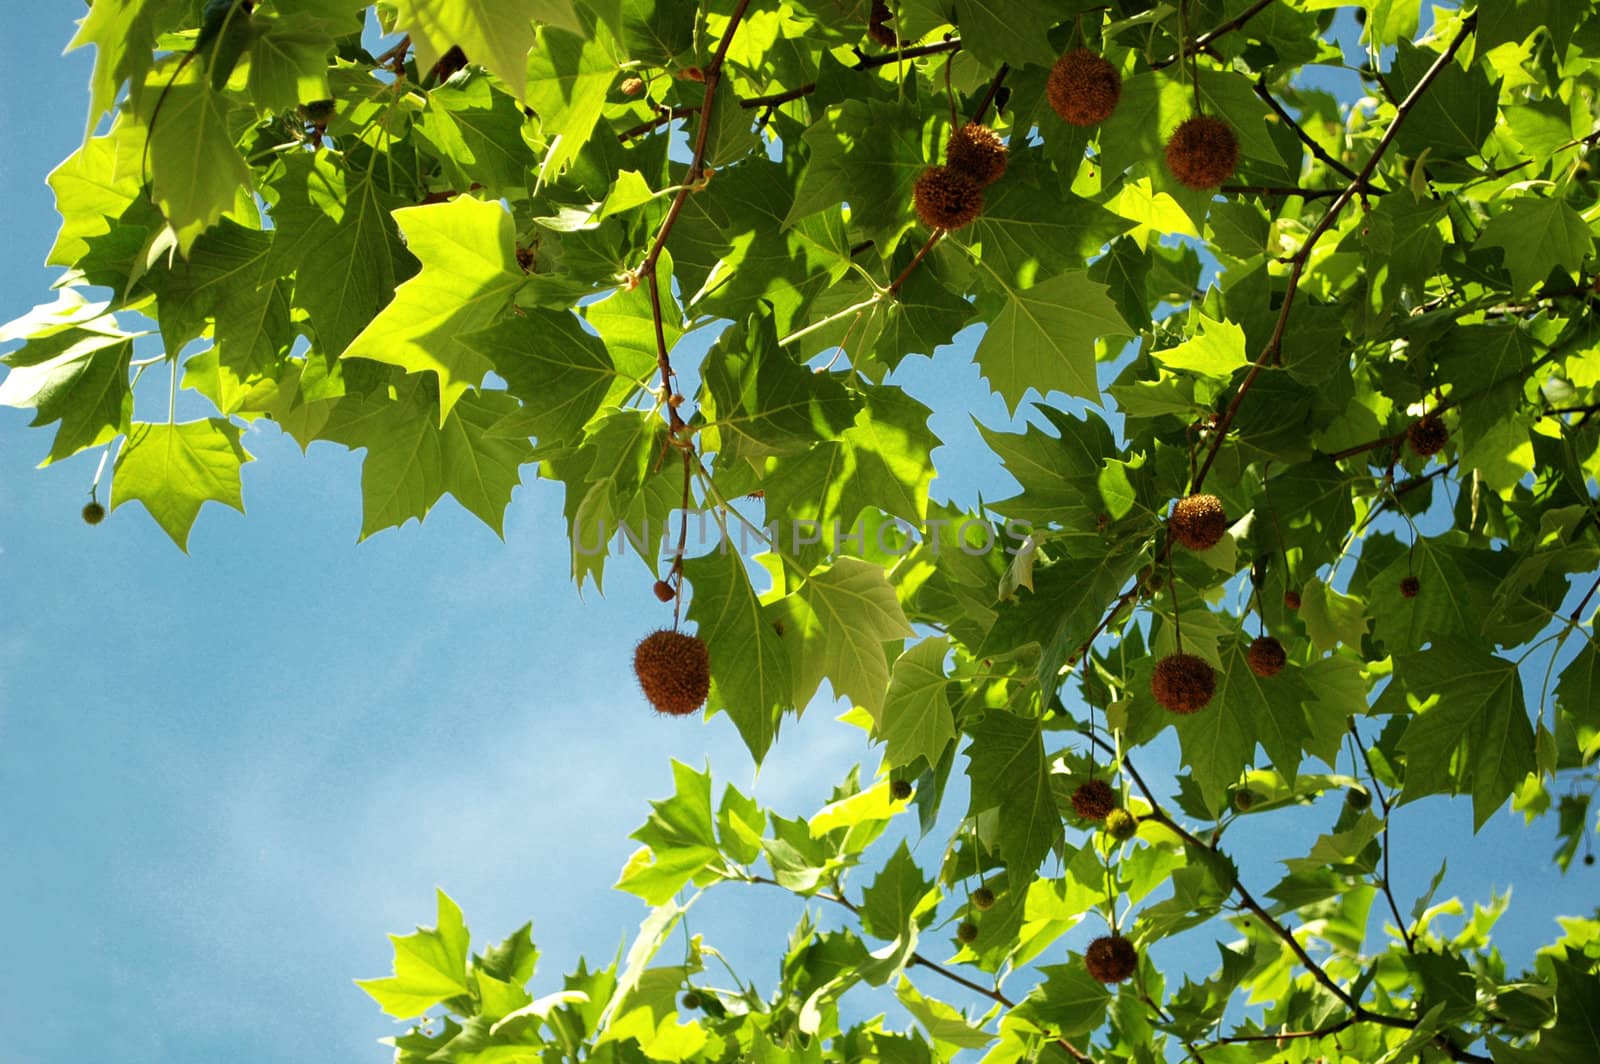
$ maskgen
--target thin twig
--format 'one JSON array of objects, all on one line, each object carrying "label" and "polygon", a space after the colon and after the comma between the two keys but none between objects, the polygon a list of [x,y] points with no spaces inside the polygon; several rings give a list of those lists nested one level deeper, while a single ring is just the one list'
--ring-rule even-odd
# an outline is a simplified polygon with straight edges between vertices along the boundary
[{"label": "thin twig", "polygon": [[1476,11],[1463,21],[1460,31],[1398,106],[1394,117],[1367,161],[1344,191],[1330,206],[1292,261],[1282,305],[1272,333],[1262,351],[1251,367],[1215,428],[1215,436],[1191,490],[1198,491],[1211,468],[1244,399],[1263,368],[1278,358],[1301,277],[1318,242],[1333,226],[1344,209],[1364,187],[1398,134],[1400,127],[1434,81],[1453,60],[1456,54],[1476,27],[1477,15]]},{"label": "thin twig", "polygon": [[1331,198],[1342,194],[1343,188],[1306,188],[1294,186],[1246,185],[1223,185],[1221,191],[1226,194],[1238,194],[1300,198],[1310,201],[1325,198]]},{"label": "thin twig", "polygon": [[1356,173],[1331,155],[1301,125],[1268,90],[1264,74],[1257,79],[1253,87],[1255,94],[1273,110],[1276,115],[1294,131],[1299,138],[1312,152],[1314,156],[1352,182],[1358,179]]},{"label": "thin twig", "polygon": [[1390,827],[1391,805],[1389,798],[1378,783],[1376,772],[1367,749],[1353,720],[1347,722],[1348,731],[1365,765],[1370,785],[1383,813],[1384,821],[1382,832],[1382,875],[1380,884],[1408,952],[1415,954],[1415,938],[1408,924],[1402,916],[1391,886],[1389,831]]},{"label": "thin twig", "polygon": [[1257,0],[1259,1],[1238,15],[1207,32],[1201,34],[1190,43],[1181,47],[1178,53],[1164,59],[1155,61],[1150,64],[1151,69],[1163,69],[1205,49],[1218,38],[1240,29],[1261,12],[1272,4],[1275,0]]}]

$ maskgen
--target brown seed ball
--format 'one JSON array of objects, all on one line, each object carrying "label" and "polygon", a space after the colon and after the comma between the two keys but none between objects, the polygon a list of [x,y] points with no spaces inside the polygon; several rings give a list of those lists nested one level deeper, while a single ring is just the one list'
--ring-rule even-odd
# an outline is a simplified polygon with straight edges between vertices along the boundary
[{"label": "brown seed ball", "polygon": [[683,717],[694,712],[703,705],[708,695],[710,675],[708,650],[700,638],[668,629],[660,629],[645,637],[636,647],[634,661],[636,675],[647,698],[659,713]]},{"label": "brown seed ball", "polygon": [[81,515],[83,520],[91,526],[100,524],[107,514],[104,506],[96,501],[91,501],[82,508]]},{"label": "brown seed ball", "polygon": [[1168,530],[1180,544],[1193,551],[1204,551],[1216,545],[1227,531],[1229,522],[1222,504],[1216,496],[1208,494],[1197,494],[1185,497],[1177,502],[1168,521]]},{"label": "brown seed ball", "polygon": [[1286,663],[1286,653],[1281,643],[1273,636],[1261,636],[1253,641],[1247,652],[1247,664],[1251,671],[1259,677],[1270,677],[1280,673]]},{"label": "brown seed ball", "polygon": [[1137,952],[1131,942],[1119,935],[1114,934],[1093,939],[1085,953],[1085,966],[1091,976],[1101,983],[1111,984],[1121,982],[1129,978],[1137,968],[1138,958]]},{"label": "brown seed ball", "polygon": [[898,801],[908,801],[912,796],[912,787],[909,781],[902,779],[895,779],[890,782],[890,794],[892,799]]},{"label": "brown seed ball", "polygon": [[1105,781],[1093,779],[1078,786],[1073,792],[1070,799],[1074,810],[1080,818],[1097,821],[1104,820],[1109,813],[1117,807],[1116,794]]},{"label": "brown seed ball", "polygon": [[982,912],[989,911],[994,906],[996,898],[992,890],[986,887],[980,887],[971,894],[971,902],[974,908]]},{"label": "brown seed ball", "polygon": [[959,942],[965,945],[973,943],[977,939],[979,932],[977,925],[970,921],[964,921],[958,925],[956,936]]},{"label": "brown seed ball", "polygon": [[1215,692],[1215,673],[1210,664],[1200,657],[1184,653],[1176,653],[1163,658],[1157,665],[1151,677],[1151,693],[1157,703],[1172,712],[1185,715],[1197,712],[1209,703]]},{"label": "brown seed ball", "polygon": [[676,597],[676,593],[671,584],[664,580],[657,580],[653,586],[653,593],[658,600],[664,603],[671,601]]},{"label": "brown seed ball", "polygon": [[1106,833],[1118,842],[1124,842],[1134,837],[1138,830],[1138,821],[1127,809],[1118,808],[1111,811],[1106,818],[1103,826]]},{"label": "brown seed ball", "polygon": [[1422,457],[1429,457],[1438,453],[1442,450],[1448,439],[1448,431],[1442,419],[1436,414],[1430,413],[1410,425],[1407,430],[1407,438],[1410,446],[1414,453]]},{"label": "brown seed ball", "polygon": [[900,43],[895,30],[886,25],[893,16],[885,0],[874,0],[869,17],[869,37],[880,46],[891,49],[897,47]]},{"label": "brown seed ball", "polygon": [[1236,134],[1224,120],[1197,114],[1178,126],[1166,145],[1165,156],[1168,169],[1179,182],[1192,189],[1205,190],[1221,186],[1236,170],[1239,153],[1239,144]]},{"label": "brown seed ball", "polygon": [[1284,594],[1284,603],[1287,608],[1291,610],[1299,610],[1302,605],[1302,598],[1300,592],[1296,590],[1287,590]]},{"label": "brown seed ball", "polygon": [[1061,55],[1054,65],[1047,83],[1047,99],[1053,110],[1065,121],[1076,126],[1085,127],[1104,122],[1114,111],[1120,98],[1121,78],[1115,65],[1084,47]]},{"label": "brown seed ball", "polygon": [[984,203],[983,189],[975,180],[948,167],[935,166],[926,168],[915,182],[913,192],[915,209],[921,220],[931,228],[952,230],[962,228],[971,222],[981,213]]},{"label": "brown seed ball", "polygon": [[627,96],[635,96],[642,92],[645,86],[641,78],[634,76],[630,76],[622,81],[620,85],[620,91]]},{"label": "brown seed ball", "polygon": [[1414,599],[1420,593],[1420,580],[1414,576],[1408,576],[1403,578],[1400,584],[1400,592],[1402,596],[1407,599]]},{"label": "brown seed ball", "polygon": [[946,166],[974,180],[982,187],[991,184],[1004,174],[1007,164],[1007,147],[997,133],[990,127],[976,123],[968,122],[949,137],[946,152]]}]

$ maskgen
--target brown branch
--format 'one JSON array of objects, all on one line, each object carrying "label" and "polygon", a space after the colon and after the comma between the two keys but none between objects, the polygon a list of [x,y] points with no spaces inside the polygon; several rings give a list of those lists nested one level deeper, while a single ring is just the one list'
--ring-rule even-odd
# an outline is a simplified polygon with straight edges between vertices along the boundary
[{"label": "brown branch", "polygon": [[1298,197],[1309,201],[1318,199],[1335,197],[1343,193],[1343,189],[1335,188],[1323,188],[1313,189],[1294,186],[1246,185],[1223,185],[1221,191],[1226,194],[1235,194],[1292,197]]},{"label": "brown branch", "polygon": [[738,0],[712,59],[704,71],[704,97],[699,113],[700,120],[686,179],[674,197],[658,232],[637,274],[647,279],[657,351],[657,363],[666,397],[670,428],[676,433],[685,424],[671,400],[674,375],[665,339],[657,265],[666,243],[688,197],[701,183],[703,165],[715,103],[716,90],[720,82],[723,62],[751,0]]},{"label": "brown branch", "polygon": [[1402,916],[1391,886],[1389,829],[1390,825],[1391,803],[1379,784],[1376,772],[1367,749],[1352,719],[1347,724],[1347,728],[1364,763],[1373,792],[1378,799],[1384,818],[1382,833],[1382,873],[1380,885],[1408,952],[1415,954],[1415,938],[1408,924]]},{"label": "brown branch", "polygon": [[1259,1],[1237,16],[1198,36],[1190,44],[1183,46],[1177,54],[1151,63],[1150,68],[1154,70],[1163,69],[1205,49],[1218,38],[1240,29],[1256,16],[1272,4],[1275,0],[1257,0]]},{"label": "brown branch", "polygon": [[1314,156],[1351,181],[1357,180],[1356,173],[1334,158],[1315,140],[1269,91],[1264,74],[1257,79],[1253,87],[1255,94],[1273,110],[1275,114],[1293,130],[1301,141],[1310,149]]},{"label": "brown branch", "polygon": [[1396,137],[1402,124],[1446,66],[1452,62],[1456,54],[1476,27],[1477,15],[1476,11],[1463,21],[1460,31],[1398,106],[1394,117],[1365,164],[1345,190],[1330,206],[1292,261],[1283,302],[1271,336],[1239,387],[1215,428],[1213,441],[1191,487],[1191,491],[1199,490],[1212,466],[1243,401],[1264,367],[1278,358],[1301,277],[1318,242],[1333,226],[1344,209],[1362,190]]},{"label": "brown branch", "polygon": [[677,119],[690,116],[698,112],[701,108],[692,106],[663,107],[655,117],[632,127],[618,134],[619,142],[626,142],[650,132]]},{"label": "brown branch", "polygon": [[988,108],[995,99],[1010,71],[1009,65],[1002,64],[976,108],[971,119],[973,123],[981,123]]},{"label": "brown branch", "polygon": [[374,59],[374,66],[383,67],[402,59],[411,47],[411,37],[408,33],[402,37],[399,42],[379,56]]},{"label": "brown branch", "polygon": [[[905,60],[961,50],[962,42],[958,37],[950,40],[923,45],[914,46],[875,56],[861,56],[851,69],[857,71],[873,69]],[[740,100],[740,107],[748,109],[777,106],[814,93],[818,85],[813,82],[786,91]]]},{"label": "brown branch", "polygon": [[1356,1017],[1351,1015],[1335,1024],[1314,1030],[1281,1032],[1276,1034],[1240,1035],[1222,1037],[1215,1040],[1216,1045],[1273,1041],[1278,1042],[1302,1039],[1310,1039],[1327,1037],[1341,1032],[1358,1022]]}]

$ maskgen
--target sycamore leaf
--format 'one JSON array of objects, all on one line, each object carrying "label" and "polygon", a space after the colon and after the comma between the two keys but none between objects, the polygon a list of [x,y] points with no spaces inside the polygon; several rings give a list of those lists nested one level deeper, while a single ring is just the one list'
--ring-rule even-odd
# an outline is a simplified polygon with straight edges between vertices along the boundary
[{"label": "sycamore leaf", "polygon": [[974,730],[967,771],[972,787],[971,807],[974,814],[993,809],[999,814],[996,841],[1013,891],[1025,889],[1048,854],[1063,842],[1062,823],[1050,785],[1040,723],[999,710],[988,712]]},{"label": "sycamore leaf", "polygon": [[459,46],[471,61],[480,64],[496,75],[519,102],[526,100],[528,55],[535,45],[534,21],[549,7],[549,0],[395,0],[397,31],[411,34],[419,67],[430,70],[451,47]]},{"label": "sycamore leaf", "polygon": [[1054,390],[1099,402],[1100,392],[1096,371],[1095,346],[1096,338],[1127,335],[1128,329],[1104,285],[1090,280],[1085,270],[1066,272],[1025,290],[1009,290],[1007,301],[978,344],[976,361],[992,388],[1005,399],[1008,410],[1014,413],[1030,387],[1043,397]]},{"label": "sycamore leaf", "polygon": [[179,547],[187,552],[187,538],[204,502],[217,501],[243,512],[240,466],[253,459],[240,443],[240,429],[225,419],[215,418],[183,423],[135,423],[131,428],[115,462],[111,506],[113,510],[130,501],[140,501]]},{"label": "sycamore leaf", "polygon": [[1574,274],[1579,270],[1594,244],[1587,222],[1562,198],[1525,197],[1516,199],[1508,209],[1492,218],[1484,227],[1474,247],[1497,247],[1503,249],[1505,266],[1511,272],[1515,293],[1527,293],[1558,267]]},{"label": "sycamore leaf", "polygon": [[34,426],[60,422],[44,466],[110,440],[126,431],[132,415],[132,397],[127,380],[134,336],[120,331],[111,315],[101,315],[102,304],[86,304],[66,295],[57,304],[41,308],[27,318],[0,330],[0,341],[19,335],[29,336],[28,344],[1,359],[10,369],[0,386],[0,405],[35,409]]},{"label": "sycamore leaf", "polygon": [[837,695],[850,699],[875,714],[881,712],[891,670],[884,644],[914,636],[894,591],[880,566],[847,556],[808,578],[798,594],[787,600],[791,619],[785,630],[799,629],[784,637],[792,646],[791,668],[795,683],[795,702],[802,705],[810,701],[822,679],[828,679]]},{"label": "sycamore leaf", "polygon": [[544,181],[553,180],[582,151],[601,115],[608,92],[616,76],[616,62],[602,38],[590,38],[546,25],[538,30],[537,45],[527,65],[527,103],[539,114],[541,131],[549,147],[540,172]]},{"label": "sycamore leaf", "polygon": [[1528,715],[1517,665],[1458,637],[1436,638],[1427,650],[1397,656],[1395,683],[1400,684],[1416,712],[1399,743],[1405,762],[1404,788],[1399,801],[1403,804],[1434,793],[1472,793],[1475,829],[1481,827],[1535,767],[1534,733]]},{"label": "sycamore leaf", "polygon": [[1245,334],[1239,326],[1229,321],[1216,321],[1198,313],[1194,337],[1170,348],[1154,352],[1154,357],[1167,366],[1204,376],[1226,379],[1236,370],[1250,363],[1245,352]]},{"label": "sycamore leaf", "polygon": [[949,682],[944,672],[944,661],[950,646],[947,636],[925,640],[905,652],[895,663],[884,704],[874,719],[877,734],[886,744],[885,763],[891,767],[907,766],[923,756],[929,766],[937,765],[945,748],[957,737],[947,689]]},{"label": "sycamore leaf", "polygon": [[494,364],[466,342],[466,335],[489,326],[505,311],[524,278],[515,258],[513,223],[504,206],[463,195],[447,203],[397,209],[393,214],[412,252],[422,263],[422,272],[397,288],[394,298],[346,348],[342,358],[364,358],[397,366],[411,373],[430,372],[438,377],[440,425],[467,389],[477,387]]},{"label": "sycamore leaf", "polygon": [[685,561],[684,572],[694,591],[686,616],[698,624],[697,634],[706,644],[712,665],[712,685],[707,705],[708,712],[725,711],[734,722],[757,764],[761,762],[777,735],[781,715],[790,705],[789,653],[751,583],[743,561],[734,551],[720,551]]},{"label": "sycamore leaf", "polygon": [[523,423],[540,442],[565,442],[580,435],[620,377],[603,341],[585,330],[574,313],[530,308],[487,329],[465,337],[467,345],[490,359],[497,374],[506,381],[510,392],[524,401],[526,414]]},{"label": "sycamore leaf", "polygon": [[228,116],[231,108],[227,98],[200,79],[196,63],[169,84],[160,77],[161,86],[147,85],[142,98],[141,120],[147,136],[151,194],[176,235],[179,252],[186,254],[201,234],[235,206],[238,196],[252,187],[252,172],[235,143]]},{"label": "sycamore leaf", "polygon": [[294,300],[309,313],[320,351],[329,358],[340,355],[392,297],[399,272],[411,259],[400,239],[391,211],[403,202],[380,189],[371,170],[356,173],[331,153],[289,154],[265,191],[272,201],[274,236],[263,271],[270,277],[295,272]]},{"label": "sycamore leaf", "polygon": [[403,1019],[418,1016],[443,1001],[472,993],[467,974],[469,936],[460,908],[441,889],[437,893],[437,927],[420,927],[412,935],[389,935],[394,948],[393,976],[356,981],[392,1018]]}]

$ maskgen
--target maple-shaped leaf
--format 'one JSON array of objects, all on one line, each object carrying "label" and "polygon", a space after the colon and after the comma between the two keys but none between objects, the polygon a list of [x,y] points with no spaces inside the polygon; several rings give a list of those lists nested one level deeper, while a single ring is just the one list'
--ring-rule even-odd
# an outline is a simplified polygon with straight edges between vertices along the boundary
[{"label": "maple-shaped leaf", "polygon": [[905,934],[921,914],[921,904],[932,885],[912,857],[907,842],[903,839],[872,882],[863,892],[861,909],[863,930],[868,934],[881,939],[892,940]]},{"label": "maple-shaped leaf", "polygon": [[1042,397],[1055,390],[1094,401],[1101,399],[1096,370],[1095,339],[1129,334],[1127,326],[1104,285],[1090,280],[1086,271],[1075,269],[1021,290],[1007,288],[1007,301],[980,341],[975,357],[984,377],[1005,400],[1009,412],[1014,413],[1031,387]]},{"label": "maple-shaped leaf", "polygon": [[254,20],[256,28],[248,54],[248,88],[258,107],[267,111],[285,110],[302,102],[328,99],[327,57],[336,45],[323,20],[304,12],[285,17],[268,18],[257,14]]},{"label": "maple-shaped leaf", "polygon": [[188,536],[204,502],[215,501],[243,512],[240,467],[254,458],[241,445],[239,427],[224,419],[215,418],[182,423],[136,423],[132,425],[115,463],[111,502],[113,510],[130,501],[140,501],[171,538],[186,553]]},{"label": "maple-shaped leaf", "polygon": [[466,344],[489,358],[497,374],[506,381],[509,391],[525,402],[526,417],[520,422],[541,442],[564,442],[579,437],[619,379],[620,375],[602,339],[583,329],[580,319],[571,312],[528,308],[484,331],[467,336]]},{"label": "maple-shaped leaf", "polygon": [[263,270],[267,277],[295,273],[294,302],[309,313],[319,349],[328,357],[337,357],[390,300],[400,273],[409,271],[414,262],[402,243],[391,212],[404,202],[380,188],[373,170],[356,171],[331,152],[287,154],[264,190],[271,202],[273,237]]},{"label": "maple-shaped leaf", "polygon": [[725,711],[733,720],[757,764],[761,762],[776,737],[782,714],[792,703],[789,652],[775,626],[776,614],[764,607],[749,578],[743,559],[733,550],[720,550],[685,562],[684,575],[694,590],[686,616],[697,623],[697,635],[706,643],[711,663],[712,683],[707,705],[708,711]]},{"label": "maple-shaped leaf", "polygon": [[809,702],[823,679],[828,679],[837,695],[849,698],[874,714],[881,711],[891,670],[886,645],[915,635],[881,566],[845,555],[829,567],[811,575],[798,593],[784,599],[786,641],[791,646],[791,675],[795,683],[794,700],[799,706]]},{"label": "maple-shaped leaf", "polygon": [[908,650],[895,662],[883,707],[874,719],[876,733],[886,744],[885,763],[892,768],[914,763],[921,756],[930,767],[937,764],[945,749],[956,736],[944,666],[951,642],[946,636],[925,640]]},{"label": "maple-shaped leaf", "polygon": [[411,373],[430,372],[438,377],[440,424],[467,389],[478,386],[494,364],[465,341],[465,337],[496,322],[525,278],[516,261],[513,221],[503,205],[463,195],[447,203],[397,209],[393,214],[412,253],[422,262],[422,271],[396,289],[394,298],[343,351],[342,358],[364,358],[397,366]]},{"label": "maple-shaped leaf", "polygon": [[1517,664],[1454,636],[1436,638],[1427,650],[1397,656],[1395,683],[1416,712],[1399,743],[1405,759],[1404,789],[1399,800],[1402,804],[1436,793],[1472,793],[1475,830],[1481,827],[1535,767],[1534,732],[1528,716]]},{"label": "maple-shaped leaf", "polygon": [[420,927],[412,935],[389,935],[394,948],[393,976],[356,981],[392,1018],[403,1019],[415,1017],[444,1001],[471,993],[467,969],[470,938],[460,908],[441,889],[437,893],[437,927]]},{"label": "maple-shaped leaf", "polygon": [[395,30],[410,34],[419,69],[431,70],[448,49],[459,46],[471,62],[480,64],[497,76],[519,102],[526,102],[528,57],[536,42],[534,22],[561,20],[569,30],[582,29],[575,19],[569,0],[395,0]]},{"label": "maple-shaped leaf", "polygon": [[1048,854],[1063,843],[1062,821],[1052,793],[1040,722],[993,709],[973,729],[966,773],[971,781],[971,809],[974,814],[996,809],[998,816],[996,840],[1012,890],[1024,890]]},{"label": "maple-shaped leaf", "polygon": [[142,93],[139,117],[147,138],[150,194],[173,230],[180,253],[186,254],[201,234],[236,206],[241,194],[250,192],[253,182],[252,170],[237,147],[229,115],[233,105],[205,80],[197,62],[171,80],[158,74]]},{"label": "maple-shaped leaf", "polygon": [[123,332],[101,304],[86,303],[69,288],[55,304],[40,306],[31,314],[0,328],[0,342],[26,337],[28,343],[0,359],[10,369],[0,385],[0,405],[36,409],[33,426],[61,422],[43,466],[111,440],[126,430],[132,415],[132,397],[127,380],[134,336]]},{"label": "maple-shaped leaf", "polygon": [[1497,247],[1503,249],[1505,266],[1512,276],[1514,291],[1519,294],[1528,293],[1557,267],[1576,274],[1593,246],[1593,238],[1585,219],[1562,198],[1542,197],[1522,197],[1514,200],[1508,209],[1489,220],[1474,247]]},{"label": "maple-shaped leaf", "polygon": [[67,52],[92,44],[96,50],[95,66],[90,81],[90,105],[87,126],[91,132],[114,104],[124,82],[140,83],[153,63],[156,50],[156,35],[170,27],[185,7],[171,0],[122,0],[93,4],[79,22],[79,29],[67,47]]},{"label": "maple-shaped leaf", "polygon": [[1252,763],[1257,743],[1265,749],[1273,764],[1286,777],[1293,779],[1312,733],[1301,704],[1315,697],[1293,664],[1272,677],[1259,677],[1248,667],[1248,639],[1234,638],[1219,648],[1221,667],[1216,673],[1216,691],[1209,705],[1195,713],[1175,718],[1184,761],[1212,809],[1226,808],[1228,790]]},{"label": "maple-shaped leaf", "polygon": [[647,821],[630,836],[644,845],[625,865],[617,887],[639,896],[652,905],[663,905],[687,883],[718,858],[719,852],[712,811],[710,775],[673,759],[671,763],[675,787],[671,798],[650,801],[651,813]]},{"label": "maple-shaped leaf", "polygon": [[599,36],[582,35],[549,25],[539,27],[535,46],[526,66],[526,102],[539,116],[541,133],[548,146],[540,172],[542,180],[553,181],[586,145],[599,119],[616,76],[617,64],[609,46],[609,36],[600,25],[595,28]]}]

